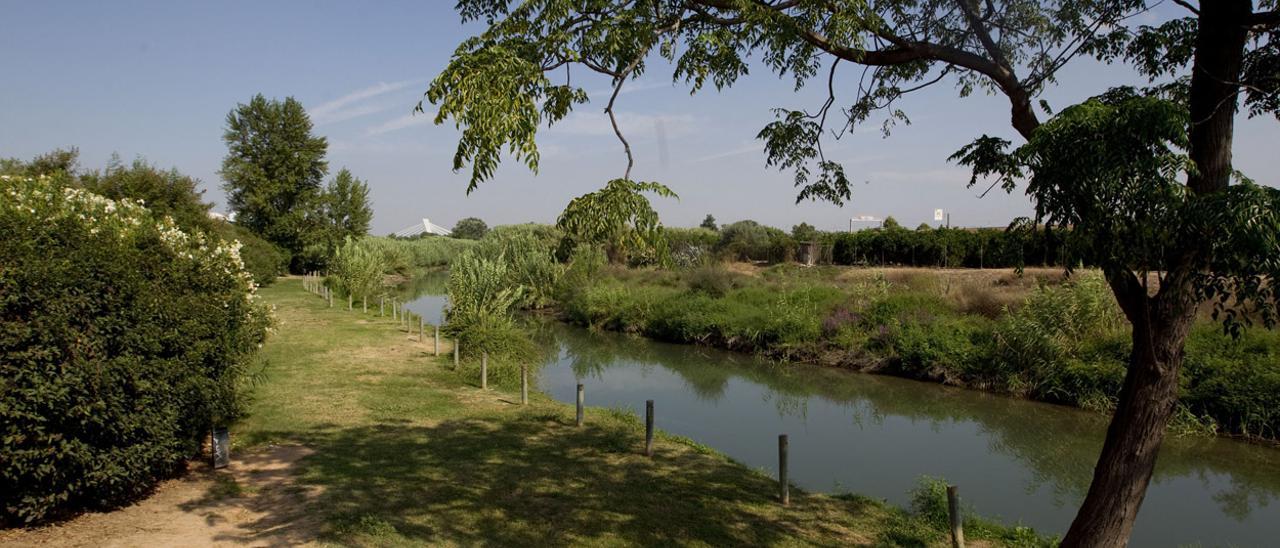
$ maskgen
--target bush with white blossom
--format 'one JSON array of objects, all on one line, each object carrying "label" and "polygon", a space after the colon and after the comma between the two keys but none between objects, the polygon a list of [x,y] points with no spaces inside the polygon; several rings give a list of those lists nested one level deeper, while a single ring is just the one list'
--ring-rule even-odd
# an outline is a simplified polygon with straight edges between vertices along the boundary
[{"label": "bush with white blossom", "polygon": [[12,525],[46,520],[76,509],[117,505],[144,493],[200,452],[202,442],[212,426],[234,420],[242,411],[254,351],[264,339],[270,323],[269,312],[256,296],[253,278],[244,270],[237,244],[182,231],[168,217],[157,218],[142,203],[126,200],[115,201],[78,189],[59,179],[0,176],[0,475],[0,521]]}]

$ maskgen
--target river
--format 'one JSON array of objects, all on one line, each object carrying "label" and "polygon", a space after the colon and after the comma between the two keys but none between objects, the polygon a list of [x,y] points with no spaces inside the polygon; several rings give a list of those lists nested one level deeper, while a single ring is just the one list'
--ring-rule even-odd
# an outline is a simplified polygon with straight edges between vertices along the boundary
[{"label": "river", "polygon": [[[938,477],[958,486],[963,500],[982,514],[1008,523],[1030,525],[1042,533],[1063,534],[1086,491],[1106,427],[1105,416],[1081,410],[915,381],[798,364],[778,364],[747,355],[694,346],[670,344],[550,323],[539,331],[549,357],[537,375],[537,386],[555,399],[572,404],[578,382],[584,384],[587,406],[622,408],[641,414],[646,399],[654,399],[657,428],[703,443],[752,468],[776,473],[777,434],[789,434],[791,481],[807,490],[831,493],[852,492],[883,499],[905,507],[921,476]],[[1271,546],[1280,544],[1280,450],[1220,438],[1170,437],[1165,443],[1132,538],[1132,546],[1206,545]],[[421,292],[406,306],[431,318],[439,318],[442,288],[435,282],[430,296]]]}]

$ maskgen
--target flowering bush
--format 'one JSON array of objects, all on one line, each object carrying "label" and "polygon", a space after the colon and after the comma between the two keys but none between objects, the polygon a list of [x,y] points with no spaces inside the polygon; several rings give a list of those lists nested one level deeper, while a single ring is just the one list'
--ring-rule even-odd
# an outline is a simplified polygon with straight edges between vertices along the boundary
[{"label": "flowering bush", "polygon": [[143,493],[194,455],[212,425],[232,420],[241,412],[250,356],[265,338],[270,316],[256,297],[252,277],[244,271],[237,245],[182,231],[168,217],[156,218],[141,202],[110,200],[52,179],[0,176],[0,307],[0,522],[17,525],[46,519],[76,508],[112,506]]}]

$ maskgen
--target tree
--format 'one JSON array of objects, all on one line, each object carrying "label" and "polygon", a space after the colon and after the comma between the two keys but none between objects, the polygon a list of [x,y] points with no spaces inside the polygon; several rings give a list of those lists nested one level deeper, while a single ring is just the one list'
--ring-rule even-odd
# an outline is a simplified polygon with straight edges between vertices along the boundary
[{"label": "tree", "polygon": [[819,231],[813,226],[805,222],[799,224],[792,227],[791,235],[793,239],[802,242],[816,241],[819,237]]},{"label": "tree", "polygon": [[900,223],[892,216],[887,216],[881,224],[881,228],[886,229],[896,229],[901,228]]},{"label": "tree", "polygon": [[369,189],[366,183],[355,177],[344,167],[328,184],[322,195],[323,217],[326,227],[328,244],[332,250],[349,238],[359,238],[368,234],[373,213],[369,203]]},{"label": "tree", "polygon": [[[463,129],[453,167],[473,167],[469,191],[493,174],[503,149],[536,171],[538,156],[535,135],[542,122],[554,125],[588,97],[570,81],[554,85],[548,75],[571,64],[611,77],[615,85],[605,110],[610,116],[622,85],[644,72],[653,52],[675,65],[673,77],[699,91],[708,80],[720,90],[748,73],[747,57],[754,54],[778,75],[794,77],[797,87],[820,77],[828,98],[815,110],[776,108],[777,119],[759,132],[768,164],[793,171],[798,198],[842,203],[851,196],[843,165],[824,156],[822,142],[883,111],[885,133],[909,117],[893,105],[905,94],[949,79],[964,97],[978,89],[1007,98],[1010,109],[1009,123],[1029,147],[1009,153],[1009,141],[984,136],[953,157],[985,176],[1011,190],[1023,175],[1040,217],[1062,224],[1074,218],[1105,219],[1078,244],[1102,253],[1121,245],[1139,248],[1147,260],[1163,242],[1173,242],[1153,265],[1129,261],[1130,253],[1098,258],[1118,301],[1133,325],[1133,348],[1125,383],[1087,496],[1063,543],[1070,546],[1124,546],[1136,519],[1176,397],[1184,343],[1197,304],[1211,297],[1227,319],[1243,318],[1241,305],[1270,325],[1276,313],[1275,284],[1265,283],[1280,258],[1274,239],[1255,228],[1276,226],[1272,192],[1247,185],[1232,185],[1231,148],[1234,118],[1241,100],[1253,115],[1280,113],[1280,14],[1275,0],[1224,0],[1200,4],[1176,0],[1189,14],[1156,26],[1138,25],[1133,18],[1159,3],[1140,0],[991,0],[890,0],[875,3],[823,0],[555,0],[516,3],[491,0],[461,0],[457,6],[464,21],[485,21],[486,31],[463,42],[426,94],[437,106],[437,123],[452,119]],[[1065,64],[1082,55],[1131,63],[1156,85],[1138,95],[1162,98],[1182,112],[1181,116],[1114,97],[1065,111],[1043,141],[1034,141],[1042,122],[1033,100],[1052,82]],[[1119,141],[1116,149],[1144,156],[1127,170],[1111,155],[1090,163],[1062,148],[1068,135],[1082,136],[1092,127]],[[840,67],[863,67],[851,100],[835,111]],[[1131,115],[1158,123],[1153,128],[1118,119],[1117,123],[1141,134],[1128,139],[1094,117]],[[1154,204],[1175,205],[1183,215],[1176,230],[1147,223],[1129,231],[1124,223],[1169,219]],[[1042,169],[1064,165],[1083,177],[1078,184]],[[1124,189],[1123,208],[1098,208]],[[1157,291],[1145,284],[1151,271],[1163,273]],[[1200,229],[1194,238],[1157,239]],[[630,147],[615,128],[631,167]],[[1249,251],[1262,253],[1256,261],[1239,260]]]},{"label": "tree", "polygon": [[648,262],[665,263],[668,259],[668,247],[658,215],[644,193],[651,193],[661,197],[676,198],[676,194],[664,185],[651,182],[637,182],[626,179],[616,179],[608,182],[603,189],[572,199],[558,219],[556,226],[564,232],[568,250],[580,244],[603,245],[611,262],[618,263],[634,260],[644,260]]},{"label": "tree", "polygon": [[706,216],[699,226],[706,229],[713,230],[718,230],[716,219],[711,214],[707,214]]},{"label": "tree", "polygon": [[451,232],[452,237],[463,239],[478,240],[484,237],[489,230],[488,226],[483,220],[473,217],[469,217],[460,220],[457,222]]},{"label": "tree", "polygon": [[208,214],[212,204],[203,201],[203,191],[197,189],[199,181],[180,172],[176,169],[162,170],[139,158],[126,167],[117,156],[113,156],[105,170],[101,173],[93,172],[83,174],[80,178],[80,185],[92,192],[116,200],[124,199],[141,200],[149,210],[159,215],[168,216],[180,227],[188,231],[197,230],[209,233],[213,231],[214,222]]},{"label": "tree", "polygon": [[16,176],[28,176],[32,177],[65,175],[70,176],[78,176],[79,166],[79,152],[77,147],[71,147],[64,149],[60,148],[38,156],[27,162],[14,158],[0,158],[0,174]]},{"label": "tree", "polygon": [[297,254],[314,239],[320,218],[318,210],[322,182],[328,168],[325,158],[327,143],[325,138],[312,135],[312,124],[302,105],[290,96],[283,101],[266,99],[260,93],[245,104],[240,104],[228,114],[223,138],[228,148],[221,170],[229,206],[237,214],[237,222],[292,253]]}]

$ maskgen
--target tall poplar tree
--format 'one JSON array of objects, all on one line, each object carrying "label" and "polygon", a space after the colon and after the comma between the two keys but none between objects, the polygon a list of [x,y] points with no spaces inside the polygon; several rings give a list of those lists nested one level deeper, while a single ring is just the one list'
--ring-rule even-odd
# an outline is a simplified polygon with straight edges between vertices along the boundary
[{"label": "tall poplar tree", "polygon": [[334,248],[347,238],[359,238],[368,234],[373,213],[369,201],[369,188],[365,182],[357,178],[347,169],[343,167],[328,184],[323,193],[323,219],[330,249]]},{"label": "tall poplar tree", "polygon": [[328,168],[326,160],[327,142],[325,138],[312,135],[312,123],[301,103],[291,97],[284,100],[267,99],[259,93],[246,104],[240,104],[228,114],[223,138],[228,148],[220,172],[230,208],[236,215],[236,221],[271,242],[295,254],[311,243],[321,223],[318,208],[322,182]]}]

